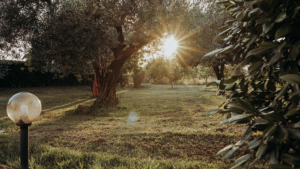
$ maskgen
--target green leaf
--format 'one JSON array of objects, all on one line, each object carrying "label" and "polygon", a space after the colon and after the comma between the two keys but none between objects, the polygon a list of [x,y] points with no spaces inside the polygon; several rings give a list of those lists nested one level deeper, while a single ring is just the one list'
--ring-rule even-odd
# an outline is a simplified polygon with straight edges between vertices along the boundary
[{"label": "green leaf", "polygon": [[243,93],[247,93],[248,91],[248,83],[245,83],[247,84],[242,87],[241,85],[241,89]]},{"label": "green leaf", "polygon": [[217,54],[223,50],[225,49],[221,48],[219,49],[217,49],[210,52],[205,55],[204,56],[204,57],[216,55]]},{"label": "green leaf", "polygon": [[273,120],[286,123],[286,120],[283,116],[283,115],[273,111],[266,113],[262,113],[262,115],[264,115],[269,118]]},{"label": "green leaf", "polygon": [[293,47],[289,53],[288,60],[295,61],[296,61],[297,57],[299,53],[299,47]]},{"label": "green leaf", "polygon": [[286,153],[282,155],[281,158],[284,162],[290,165],[300,165],[300,154],[296,153]]},{"label": "green leaf", "polygon": [[274,135],[274,138],[280,143],[284,142],[287,138],[288,136],[288,130],[285,128],[281,126],[278,126],[278,128]]},{"label": "green leaf", "polygon": [[263,118],[258,118],[253,121],[253,126],[260,125],[265,125],[270,123],[270,121]]},{"label": "green leaf", "polygon": [[265,153],[267,149],[267,145],[268,147],[267,142],[262,142],[256,153],[256,157],[259,159],[261,159]]},{"label": "green leaf", "polygon": [[229,109],[235,109],[239,110],[244,111],[242,106],[241,106],[237,103],[230,103],[226,105],[226,108]]},{"label": "green leaf", "polygon": [[300,128],[300,122],[298,122],[292,125],[290,125],[294,128]]},{"label": "green leaf", "polygon": [[239,166],[240,166],[246,162],[251,158],[251,154],[247,154],[239,158],[235,161],[234,162],[235,166],[234,166],[230,169],[233,169]]},{"label": "green leaf", "polygon": [[[277,95],[274,99],[275,101],[286,93],[287,89],[289,85],[290,84],[286,84]],[[300,77],[299,76],[299,78],[300,78]]]},{"label": "green leaf", "polygon": [[218,33],[219,32],[223,31],[229,28],[230,26],[228,24],[227,26],[223,26],[217,29]]},{"label": "green leaf", "polygon": [[292,27],[290,23],[289,23],[287,24],[286,24],[282,26],[276,31],[275,35],[275,39],[277,39],[286,35],[292,31]]},{"label": "green leaf", "polygon": [[278,148],[277,147],[273,147],[271,151],[270,153],[269,151],[270,160],[271,164],[276,164],[278,162],[279,152]]},{"label": "green leaf", "polygon": [[264,130],[263,134],[264,138],[268,136],[270,136],[275,133],[277,128],[277,124],[273,123],[271,124]]},{"label": "green leaf", "polygon": [[215,3],[217,4],[222,4],[230,2],[231,1],[225,0],[227,1],[219,1]]},{"label": "green leaf", "polygon": [[243,20],[246,16],[247,17],[248,10],[247,9],[243,11],[238,14],[237,13],[236,19],[239,21]]},{"label": "green leaf", "polygon": [[292,116],[297,115],[295,114],[299,113],[300,108],[298,107],[291,109],[285,114],[285,117]]},{"label": "green leaf", "polygon": [[234,145],[235,144],[230,144],[232,145],[229,145],[220,150],[217,154],[218,155],[220,155],[230,150]]},{"label": "green leaf", "polygon": [[228,11],[233,12],[240,10],[238,9],[242,9],[242,7],[240,6],[233,8]]},{"label": "green leaf", "polygon": [[277,62],[278,60],[282,58],[282,54],[280,53],[275,53],[270,60],[267,65],[268,66],[270,66]]},{"label": "green leaf", "polygon": [[255,163],[256,163],[258,159],[256,157],[256,159],[252,161],[249,165],[249,167],[253,167],[251,166],[255,165]]},{"label": "green leaf", "polygon": [[230,45],[226,47],[220,52],[224,53],[228,53],[232,51],[233,51],[233,49],[234,45]]},{"label": "green leaf", "polygon": [[253,15],[259,11],[261,10],[258,8],[256,8],[252,10],[248,13],[248,17],[252,17]]},{"label": "green leaf", "polygon": [[293,169],[293,167],[289,165],[281,164],[270,164],[265,166],[268,167],[271,169]]},{"label": "green leaf", "polygon": [[233,28],[230,27],[229,28],[218,34],[217,36],[220,36],[229,31]]},{"label": "green leaf", "polygon": [[226,38],[226,36],[219,36],[214,39],[215,42]]},{"label": "green leaf", "polygon": [[211,110],[210,110],[206,113],[209,114],[210,114],[210,115],[218,112],[222,110],[223,109],[213,109]]},{"label": "green leaf", "polygon": [[224,80],[223,78],[220,82],[219,86],[219,90],[224,90],[225,89]]},{"label": "green leaf", "polygon": [[232,150],[231,150],[221,159],[224,160],[226,159],[229,158],[234,155],[234,154],[238,149],[238,147],[233,147]]},{"label": "green leaf", "polygon": [[278,23],[282,21],[287,17],[286,12],[281,12],[277,17],[275,21],[277,23]]},{"label": "green leaf", "polygon": [[269,32],[271,29],[272,31],[273,26],[274,28],[274,23],[270,22],[266,22],[268,23],[264,23],[263,26],[263,33],[265,34]]},{"label": "green leaf", "polygon": [[255,35],[251,40],[247,42],[246,47],[249,48],[251,44],[252,44],[256,41],[257,37],[257,35]]},{"label": "green leaf", "polygon": [[221,121],[220,124],[222,124],[229,123],[229,119],[228,119]]},{"label": "green leaf", "polygon": [[281,53],[281,49],[285,47],[287,43],[286,41],[284,42],[279,46],[277,47],[276,52],[277,52]]},{"label": "green leaf", "polygon": [[251,76],[255,74],[259,71],[260,71],[263,65],[263,63],[261,60],[253,63],[248,67],[249,75],[251,75]]},{"label": "green leaf", "polygon": [[262,141],[262,137],[258,137],[260,138],[256,138],[249,143],[248,146],[250,150],[255,148],[259,146],[260,145]]},{"label": "green leaf", "polygon": [[239,98],[235,98],[236,101],[247,111],[247,110],[253,112],[259,113],[259,111],[257,109],[247,102]]},{"label": "green leaf", "polygon": [[214,84],[218,85],[220,83],[218,81],[214,81],[209,83],[205,86],[208,87]]},{"label": "green leaf", "polygon": [[300,94],[300,91],[295,91],[297,92],[289,93],[289,97],[291,100],[292,97]]},{"label": "green leaf", "polygon": [[294,13],[292,17],[292,19],[297,15],[298,11],[300,8],[300,6],[299,6],[295,8]]},{"label": "green leaf", "polygon": [[235,82],[239,79],[235,78],[230,78],[232,79],[228,79],[224,80],[224,84],[230,84]]},{"label": "green leaf", "polygon": [[277,42],[262,42],[259,46],[259,47],[264,48],[275,48],[279,46],[281,44]]},{"label": "green leaf", "polygon": [[253,117],[253,115],[251,114],[241,114],[243,115],[238,115],[233,117],[227,120],[229,120],[229,123],[232,123],[243,119],[247,119]]},{"label": "green leaf", "polygon": [[289,137],[295,139],[300,140],[300,131],[296,129],[288,128],[287,129],[289,132]]},{"label": "green leaf", "polygon": [[257,20],[256,19],[256,24],[260,24],[268,22],[272,22],[270,21],[273,19],[269,18],[264,17],[266,18],[261,18]]},{"label": "green leaf", "polygon": [[253,131],[251,127],[248,127],[247,130],[246,130],[241,138],[241,142],[245,142],[249,140],[253,132]]},{"label": "green leaf", "polygon": [[269,48],[260,47],[255,49],[254,49],[248,52],[246,56],[246,58],[252,55],[256,56],[254,55],[260,55],[272,52],[272,47],[271,49]]},{"label": "green leaf", "polygon": [[237,83],[233,83],[231,84],[226,84],[225,90],[231,90],[235,88],[236,84]]},{"label": "green leaf", "polygon": [[300,76],[295,74],[289,74],[285,75],[280,77],[280,78],[286,81],[291,84],[300,84]]}]

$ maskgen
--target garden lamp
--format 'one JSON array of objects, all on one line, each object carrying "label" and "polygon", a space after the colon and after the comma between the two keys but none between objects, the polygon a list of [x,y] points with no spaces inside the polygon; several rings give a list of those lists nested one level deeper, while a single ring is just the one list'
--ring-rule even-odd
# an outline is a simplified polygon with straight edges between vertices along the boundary
[{"label": "garden lamp", "polygon": [[20,169],[29,169],[28,160],[28,126],[30,126],[33,121],[38,118],[41,112],[41,103],[39,99],[34,95],[30,93],[26,92],[21,92],[12,96],[9,100],[7,106],[7,113],[10,119],[15,122],[19,127],[20,125],[20,156],[21,162]]}]

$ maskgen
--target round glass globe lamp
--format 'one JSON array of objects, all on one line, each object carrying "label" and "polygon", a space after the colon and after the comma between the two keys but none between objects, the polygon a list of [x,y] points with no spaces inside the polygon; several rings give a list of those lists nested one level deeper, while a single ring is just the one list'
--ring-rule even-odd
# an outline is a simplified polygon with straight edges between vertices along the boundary
[{"label": "round glass globe lamp", "polygon": [[40,100],[34,95],[30,93],[26,92],[21,92],[12,96],[9,100],[7,106],[7,113],[10,119],[16,123],[17,124],[29,124],[39,117],[41,110],[42,109]]}]

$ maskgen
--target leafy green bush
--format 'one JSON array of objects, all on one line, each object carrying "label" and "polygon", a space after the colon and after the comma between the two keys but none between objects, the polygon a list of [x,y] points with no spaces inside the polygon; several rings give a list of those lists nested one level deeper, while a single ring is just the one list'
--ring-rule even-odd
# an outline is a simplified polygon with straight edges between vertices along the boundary
[{"label": "leafy green bush", "polygon": [[245,131],[240,141],[221,150],[218,154],[226,153],[223,159],[230,158],[241,145],[248,143],[248,152],[242,157],[236,160],[234,168],[244,164],[254,156],[256,158],[248,165],[252,166],[258,161],[263,160],[271,163],[269,168],[295,168],[300,167],[300,87],[299,65],[300,61],[299,55],[300,39],[300,16],[299,12],[300,6],[300,1],[296,0],[283,1],[275,0],[236,0],[232,1],[222,1],[217,3],[224,5],[222,11],[228,12],[232,16],[231,20],[226,21],[224,26],[218,29],[221,32],[217,38],[222,39],[227,46],[223,48],[215,50],[205,55],[205,57],[214,56],[222,53],[235,52],[235,58],[242,58],[243,60],[239,67],[249,65],[249,75],[233,76],[231,79],[216,81],[212,83],[218,83],[220,92],[228,91],[227,101],[222,104],[219,109],[210,110],[208,114],[219,113],[225,114],[230,113],[232,117],[221,122],[221,124],[228,123],[246,124]]}]

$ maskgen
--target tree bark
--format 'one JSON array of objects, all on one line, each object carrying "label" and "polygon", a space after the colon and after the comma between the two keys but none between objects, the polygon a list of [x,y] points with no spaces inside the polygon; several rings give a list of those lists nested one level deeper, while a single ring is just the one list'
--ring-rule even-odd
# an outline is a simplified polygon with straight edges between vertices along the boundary
[{"label": "tree bark", "polygon": [[224,78],[224,64],[219,65],[221,66],[213,66],[214,71],[218,80],[220,80]]},{"label": "tree bark", "polygon": [[98,86],[97,85],[99,95],[92,105],[92,108],[98,108],[104,106],[102,105],[116,106],[118,103],[118,99],[116,95],[116,89],[118,82],[118,78],[122,67],[126,61],[126,60],[130,58],[132,54],[133,54],[147,44],[153,40],[151,38],[143,39],[140,41],[139,45],[135,46],[131,45],[131,46],[125,49],[123,49],[127,46],[124,44],[124,38],[122,30],[122,29],[121,25],[120,27],[116,27],[116,29],[118,33],[118,40],[119,44],[114,48],[111,49],[114,55],[114,59],[110,64],[107,69],[108,70],[103,70],[103,71],[100,75],[99,68],[99,64],[93,64],[93,65],[96,75]]}]

